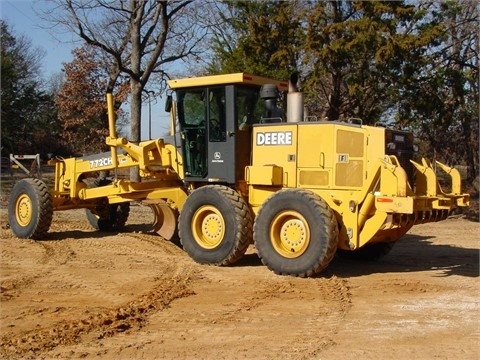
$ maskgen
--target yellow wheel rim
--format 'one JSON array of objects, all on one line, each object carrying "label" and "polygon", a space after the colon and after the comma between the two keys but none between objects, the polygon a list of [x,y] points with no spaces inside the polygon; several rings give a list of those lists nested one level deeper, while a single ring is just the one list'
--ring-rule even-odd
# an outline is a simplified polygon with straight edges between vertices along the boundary
[{"label": "yellow wheel rim", "polygon": [[270,232],[270,240],[277,253],[287,258],[296,258],[302,255],[308,247],[310,242],[310,229],[306,220],[301,214],[295,211],[285,211],[276,215],[271,223]]},{"label": "yellow wheel rim", "polygon": [[24,227],[29,225],[32,219],[32,213],[33,209],[32,202],[29,196],[25,194],[21,194],[17,199],[15,205],[15,214],[17,223],[21,226]]},{"label": "yellow wheel rim", "polygon": [[198,209],[195,213],[192,219],[192,233],[195,240],[203,249],[213,249],[221,243],[225,234],[225,222],[223,217],[219,210],[212,206],[206,205]]}]

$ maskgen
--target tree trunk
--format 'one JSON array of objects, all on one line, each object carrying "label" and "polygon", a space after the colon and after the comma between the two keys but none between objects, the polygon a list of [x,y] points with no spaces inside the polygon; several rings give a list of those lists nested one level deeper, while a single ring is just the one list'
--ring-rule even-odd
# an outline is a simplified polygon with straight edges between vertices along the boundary
[{"label": "tree trunk", "polygon": [[474,150],[479,148],[475,146],[475,141],[478,141],[478,139],[474,139],[474,136],[469,122],[465,120],[463,127],[463,136],[464,140],[467,144],[467,150],[465,155],[467,168],[466,180],[468,185],[472,184],[478,174],[475,159],[478,159],[478,152]]},{"label": "tree trunk", "polygon": [[329,101],[329,107],[327,111],[327,116],[329,121],[339,120],[340,116],[340,108],[342,103],[342,99],[341,90],[342,79],[341,75],[337,74],[332,74],[332,90],[331,95]]},{"label": "tree trunk", "polygon": [[[130,75],[131,99],[130,109],[131,115],[131,141],[136,144],[140,143],[141,110],[142,101],[141,97],[143,87],[141,81],[141,43],[140,36],[141,20],[143,12],[143,7],[135,0],[131,0],[130,4],[130,8],[132,12],[132,16],[130,19],[130,41],[132,45],[132,49],[130,57],[132,75]],[[138,167],[130,169],[130,180],[136,182],[140,182],[140,179]]]},{"label": "tree trunk", "polygon": [[[141,123],[141,109],[142,101],[141,97],[142,93],[142,88],[140,83],[132,78],[130,81],[131,87],[131,99],[130,108],[131,122],[130,127],[131,131],[130,140],[136,144],[140,143]],[[130,181],[140,182],[140,177],[138,167],[135,167],[130,169]]]}]

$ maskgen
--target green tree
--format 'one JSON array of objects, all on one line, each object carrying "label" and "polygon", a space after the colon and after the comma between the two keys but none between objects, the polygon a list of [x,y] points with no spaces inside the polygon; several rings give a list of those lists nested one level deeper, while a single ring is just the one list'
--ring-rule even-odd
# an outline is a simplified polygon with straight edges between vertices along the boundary
[{"label": "green tree", "polygon": [[58,146],[57,137],[59,129],[52,94],[43,87],[40,76],[40,62],[44,53],[39,49],[33,48],[30,40],[23,36],[15,36],[11,31],[7,23],[0,20],[1,52],[1,136],[2,156],[7,156],[11,153],[22,154],[33,154],[40,153],[44,159],[46,154],[55,150]]},{"label": "green tree", "polygon": [[382,1],[368,2],[330,1],[313,3],[312,7],[306,8],[307,39],[305,44],[306,52],[305,60],[307,97],[310,112],[332,120],[353,117],[361,118],[365,124],[373,124],[381,120],[383,115],[395,104],[399,93],[399,82],[402,78],[405,66],[418,66],[419,56],[434,42],[441,32],[437,25],[426,24],[425,14],[413,6],[401,1],[395,2]]},{"label": "green tree", "polygon": [[440,33],[435,27],[423,28],[419,25],[425,22],[424,14],[413,6],[400,2],[379,1],[375,2],[330,1],[317,2],[303,1],[239,1],[214,4],[219,15],[209,23],[213,33],[213,59],[206,73],[219,73],[245,71],[281,79],[288,79],[293,72],[301,72],[302,89],[306,96],[308,114],[331,120],[347,117],[358,117],[371,124],[381,120],[383,114],[394,106],[399,92],[395,85],[402,76],[403,66],[410,64],[414,56],[420,54]]},{"label": "green tree", "polygon": [[479,43],[480,23],[479,19],[480,7],[476,2],[466,1],[450,1],[428,5],[429,15],[441,28],[441,42],[423,56],[423,67],[410,68],[410,78],[406,76],[399,108],[399,123],[412,127],[423,141],[426,155],[452,164],[461,162],[467,166],[467,181],[471,182],[478,174],[479,144]]},{"label": "green tree", "polygon": [[212,4],[219,9],[217,17],[212,17],[209,26],[213,33],[213,59],[205,71],[210,74],[222,73],[245,72],[263,76],[287,80],[292,73],[297,71],[302,35],[300,20],[297,16],[298,12],[298,2],[275,0],[277,1],[241,1],[216,3]]}]

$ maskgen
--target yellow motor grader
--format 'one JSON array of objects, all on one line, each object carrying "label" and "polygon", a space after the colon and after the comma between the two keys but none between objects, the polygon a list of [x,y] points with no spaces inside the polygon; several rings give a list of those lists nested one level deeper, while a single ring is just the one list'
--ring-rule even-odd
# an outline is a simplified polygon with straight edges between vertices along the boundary
[{"label": "yellow motor grader", "polygon": [[[262,262],[277,274],[306,277],[315,275],[327,266],[335,254],[368,259],[380,258],[415,224],[444,220],[454,208],[469,206],[469,195],[461,192],[461,181],[459,171],[438,162],[436,168],[445,171],[451,179],[451,188],[448,192],[441,189],[437,179],[436,170],[428,160],[413,161],[413,140],[410,133],[374,126],[364,126],[360,120],[338,121],[322,121],[304,114],[303,95],[297,90],[294,78],[286,82],[241,73],[172,80],[168,83],[176,95],[166,100],[175,134],[173,144],[167,144],[161,139],[145,141],[137,145],[116,136],[111,94],[107,96],[110,135],[106,140],[111,152],[77,158],[55,159],[55,183],[52,190],[40,179],[29,178],[18,181],[11,192],[8,208],[10,228],[18,238],[47,239],[53,211],[86,208],[90,223],[103,231],[119,231],[127,220],[130,202],[138,201],[151,206],[155,215],[154,228],[163,238],[170,239],[177,234],[185,251],[197,262],[216,265],[229,265],[242,257],[250,244],[254,244]],[[118,169],[138,166],[142,182],[134,182],[117,177]],[[86,180],[95,174],[107,171],[113,176],[98,179],[91,184]]]}]

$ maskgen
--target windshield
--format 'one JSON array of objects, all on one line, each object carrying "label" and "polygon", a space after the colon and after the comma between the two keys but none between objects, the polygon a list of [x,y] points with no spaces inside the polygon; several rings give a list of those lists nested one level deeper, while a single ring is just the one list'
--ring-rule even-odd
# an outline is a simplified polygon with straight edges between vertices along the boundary
[{"label": "windshield", "polygon": [[182,90],[177,92],[178,100],[178,112],[179,120],[182,126],[186,126],[193,125],[197,126],[203,124],[206,114],[205,101],[206,93],[206,89],[191,89],[189,90]]}]

